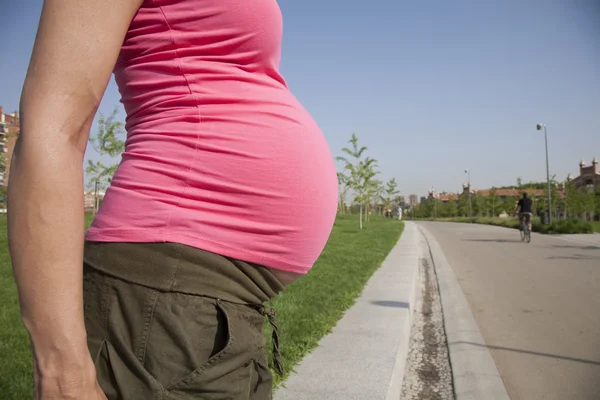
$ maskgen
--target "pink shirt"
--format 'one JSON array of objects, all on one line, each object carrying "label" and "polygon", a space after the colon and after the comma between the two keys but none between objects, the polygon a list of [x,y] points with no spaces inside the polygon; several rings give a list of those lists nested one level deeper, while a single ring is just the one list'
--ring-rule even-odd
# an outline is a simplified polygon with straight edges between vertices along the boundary
[{"label": "pink shirt", "polygon": [[278,70],[281,52],[282,18],[276,0],[146,0],[133,20],[127,34],[114,72],[127,114],[126,127],[128,136],[121,163],[86,239],[103,242],[177,242],[227,256],[291,272],[306,273],[322,251],[333,225],[337,204],[337,178],[333,159],[323,135],[312,118],[291,93]]}]

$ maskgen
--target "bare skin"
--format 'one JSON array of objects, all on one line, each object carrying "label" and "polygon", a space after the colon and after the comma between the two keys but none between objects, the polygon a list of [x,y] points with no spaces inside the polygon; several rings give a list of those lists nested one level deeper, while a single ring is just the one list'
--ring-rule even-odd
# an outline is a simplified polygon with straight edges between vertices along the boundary
[{"label": "bare skin", "polygon": [[284,286],[288,286],[296,280],[303,276],[303,275],[291,272],[269,268],[269,269],[273,274]]},{"label": "bare skin", "polygon": [[12,159],[8,201],[9,244],[18,291],[23,322],[30,336],[34,360],[35,399],[107,399],[97,383],[94,365],[87,348],[83,314],[82,285],[82,270],[84,222],[82,165],[91,124],[107,85],[128,27],[143,0],[45,0],[35,43],[21,98],[21,134]]}]

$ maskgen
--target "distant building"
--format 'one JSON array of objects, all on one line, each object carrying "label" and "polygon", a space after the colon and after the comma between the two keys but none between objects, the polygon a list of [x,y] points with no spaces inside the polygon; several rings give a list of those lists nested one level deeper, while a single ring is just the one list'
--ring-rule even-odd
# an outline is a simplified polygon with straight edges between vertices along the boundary
[{"label": "distant building", "polygon": [[572,182],[576,188],[580,189],[597,190],[600,186],[600,176],[599,161],[595,157],[590,165],[586,165],[583,160],[579,163],[580,172],[579,176],[573,179],[571,179],[570,173],[567,178],[567,182]]},{"label": "distant building", "polygon": [[[94,210],[95,200],[95,195],[94,191],[90,191],[88,192],[84,192],[84,208],[85,212],[91,212]],[[98,195],[98,199],[100,202],[103,200],[105,193],[99,191]]]},{"label": "distant building", "polygon": [[8,185],[10,170],[10,165],[15,144],[20,128],[19,113],[15,111],[11,114],[5,114],[2,107],[0,105],[0,155],[2,155],[0,162],[2,164],[0,167],[0,184],[6,186]]},{"label": "distant building", "polygon": [[417,206],[419,203],[419,198],[417,194],[412,194],[409,196],[409,200],[408,204],[410,207]]}]

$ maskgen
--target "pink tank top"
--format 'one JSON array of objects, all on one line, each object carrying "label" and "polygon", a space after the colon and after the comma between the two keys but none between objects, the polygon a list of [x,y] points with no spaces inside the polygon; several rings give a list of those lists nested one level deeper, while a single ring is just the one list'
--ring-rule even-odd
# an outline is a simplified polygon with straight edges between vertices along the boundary
[{"label": "pink tank top", "polygon": [[337,179],[333,158],[323,135],[312,118],[291,93],[279,72],[282,32],[282,16],[276,0],[146,0],[130,25],[114,72],[126,111],[127,140],[121,163],[86,239],[101,242],[177,242],[226,256],[296,273],[306,273],[322,251],[333,225],[337,204]]}]

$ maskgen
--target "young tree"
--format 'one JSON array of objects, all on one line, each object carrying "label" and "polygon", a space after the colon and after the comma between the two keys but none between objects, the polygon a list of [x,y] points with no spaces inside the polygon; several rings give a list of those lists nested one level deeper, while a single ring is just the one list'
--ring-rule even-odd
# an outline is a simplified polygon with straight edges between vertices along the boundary
[{"label": "young tree", "polygon": [[498,215],[498,210],[500,205],[498,195],[497,197],[497,192],[496,188],[492,188],[489,195],[486,200],[486,212],[491,214],[492,217],[497,217]]},{"label": "young tree", "polygon": [[345,203],[348,193],[350,189],[350,180],[347,176],[340,172],[337,173],[338,178],[338,182],[339,190],[338,188],[339,196],[339,209],[341,214],[345,214],[345,207],[346,209]]},{"label": "young tree", "polygon": [[377,161],[368,157],[363,161],[359,161],[359,178],[356,184],[355,189],[357,193],[357,200],[361,206],[361,217],[359,223],[360,228],[362,229],[362,211],[364,209],[365,221],[368,221],[369,206],[373,201],[376,196],[380,182],[374,178],[379,173],[376,169],[377,165]]},{"label": "young tree", "polygon": [[457,202],[454,200],[450,199],[447,203],[447,211],[446,211],[449,217],[454,217],[458,215],[458,211]]},{"label": "young tree", "polygon": [[600,218],[600,185],[598,185],[595,190],[594,193],[594,211],[595,217],[597,220],[599,216]]},{"label": "young tree", "polygon": [[511,196],[507,196],[504,201],[502,205],[503,210],[509,215],[514,215],[515,209],[518,201],[515,197]]},{"label": "young tree", "polygon": [[382,193],[381,199],[386,210],[391,208],[394,202],[396,202],[399,192],[397,183],[395,178],[391,178],[391,179],[387,181]]},{"label": "young tree", "polygon": [[565,206],[568,217],[574,218],[580,218],[585,211],[585,203],[584,194],[578,190],[575,186],[573,182],[567,182],[565,186]]},{"label": "young tree", "polygon": [[[98,125],[98,130],[95,136],[90,137],[89,142],[94,150],[99,154],[100,158],[107,156],[113,158],[119,156],[124,150],[125,142],[121,137],[125,134],[123,123],[115,120],[119,110],[115,107],[112,113],[107,118],[99,112]],[[99,191],[107,188],[117,168],[118,164],[105,165],[101,160],[94,162],[88,159],[88,165],[85,172],[90,176],[89,186],[94,188],[95,196],[94,215],[97,211],[99,198]]]},{"label": "young tree", "polygon": [[594,211],[595,207],[595,197],[594,190],[593,186],[589,185],[582,189],[582,198],[584,214],[589,215],[593,218]]},{"label": "young tree", "polygon": [[469,209],[468,200],[468,195],[466,194],[461,194],[459,198],[458,204],[458,208],[457,213],[458,211],[458,216],[464,217],[468,216]]},{"label": "young tree", "polygon": [[358,145],[358,137],[353,133],[349,142],[352,145],[341,149],[348,157],[341,156],[336,159],[345,163],[345,168],[348,172],[348,181],[356,196],[355,200],[359,205],[359,225],[362,230],[363,222],[363,210],[373,196],[375,176],[379,173],[376,171],[377,161],[368,157],[363,160],[363,156],[368,147]]},{"label": "young tree", "polygon": [[485,213],[485,211],[486,199],[482,196],[478,194],[474,194],[471,199],[472,203],[472,208],[473,216],[480,216]]}]

